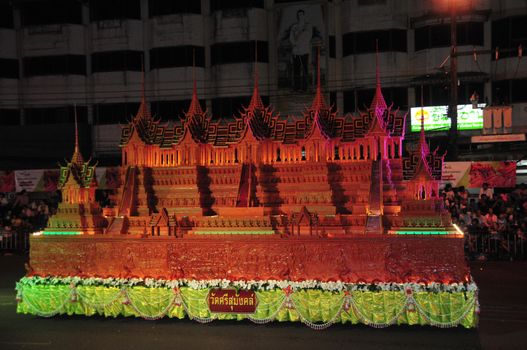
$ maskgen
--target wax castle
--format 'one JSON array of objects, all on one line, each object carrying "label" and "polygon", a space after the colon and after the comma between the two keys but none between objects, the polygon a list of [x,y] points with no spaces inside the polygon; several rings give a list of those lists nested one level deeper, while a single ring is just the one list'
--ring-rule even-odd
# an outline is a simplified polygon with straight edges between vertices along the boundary
[{"label": "wax castle", "polygon": [[[45,232],[31,236],[29,273],[17,285],[18,312],[47,316],[58,314],[132,316],[156,319],[167,316],[209,322],[215,319],[248,319],[256,323],[299,320],[318,330],[335,323],[362,323],[381,328],[393,324],[428,324],[444,327],[477,325],[477,287],[472,283],[463,250],[463,241],[437,195],[443,157],[429,150],[422,125],[418,146],[408,157],[402,157],[406,116],[388,105],[383,97],[378,69],[375,97],[369,108],[357,115],[340,115],[324,101],[319,72],[314,100],[300,117],[280,116],[261,101],[256,71],[251,103],[231,120],[215,120],[200,106],[195,82],[191,103],[183,120],[164,125],[151,114],[143,91],[139,111],[122,130],[121,145],[122,154],[121,183],[115,208],[99,208],[95,202],[95,166],[83,160],[76,140],[73,158],[61,168],[60,186],[64,199]],[[243,307],[234,303],[243,297]],[[69,233],[76,236],[56,236]]]},{"label": "wax castle", "polygon": [[122,130],[120,146],[122,151],[122,184],[119,191],[117,207],[107,211],[109,225],[100,215],[94,199],[95,182],[94,167],[83,161],[76,143],[72,160],[61,168],[60,188],[63,192],[64,200],[57,216],[50,220],[49,230],[54,231],[70,224],[72,212],[80,218],[72,226],[85,233],[166,235],[171,236],[225,234],[311,234],[336,236],[352,234],[399,232],[432,229],[450,231],[450,219],[438,207],[438,183],[444,158],[429,150],[422,127],[418,148],[406,158],[402,158],[406,115],[387,105],[382,93],[378,63],[376,71],[376,91],[370,107],[356,115],[340,115],[325,101],[318,67],[316,92],[311,104],[300,117],[281,116],[263,103],[259,91],[257,68],[255,64],[253,93],[249,105],[231,120],[223,119],[215,120],[200,106],[195,79],[191,103],[182,120],[164,125],[151,114],[144,92],[144,79],[140,106],[136,114]]}]

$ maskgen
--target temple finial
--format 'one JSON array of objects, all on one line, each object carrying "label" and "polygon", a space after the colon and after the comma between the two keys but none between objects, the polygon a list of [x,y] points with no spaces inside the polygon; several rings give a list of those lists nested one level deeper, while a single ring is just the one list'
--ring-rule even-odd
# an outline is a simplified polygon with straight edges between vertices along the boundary
[{"label": "temple finial", "polygon": [[144,58],[141,57],[141,103],[144,104],[146,99],[145,98],[145,67]]},{"label": "temple finial", "polygon": [[136,123],[142,119],[151,117],[150,111],[147,105],[146,99],[145,86],[145,69],[143,57],[142,56],[141,63],[141,90],[140,105],[138,111],[136,115],[131,122]]},{"label": "temple finial", "polygon": [[376,39],[376,87],[380,89],[381,84],[380,79],[379,62],[379,54],[378,43],[378,39]]},{"label": "temple finial", "polygon": [[257,88],[258,84],[258,55],[257,46],[257,42],[255,39],[255,53],[254,70],[254,84]]},{"label": "temple finial", "polygon": [[379,52],[378,45],[378,40],[376,40],[376,88],[375,93],[370,109],[374,111],[375,115],[379,116],[379,117],[383,115],[384,111],[387,109],[387,105],[383,96],[382,91],[380,77]]},{"label": "temple finial", "polygon": [[429,152],[429,148],[426,142],[425,132],[424,125],[424,88],[422,84],[421,86],[421,102],[420,100],[421,106],[421,118],[420,125],[421,123],[420,134],[420,149],[422,156],[426,156]]},{"label": "temple finial", "polygon": [[77,117],[76,104],[74,104],[74,114],[75,132],[75,152],[78,152],[79,150],[78,132],[78,122]]},{"label": "temple finial", "polygon": [[421,86],[421,97],[420,95],[421,102],[420,100],[421,106],[421,122],[420,120],[421,127],[421,131],[420,129],[421,134],[421,138],[424,138],[424,95],[423,97],[424,88],[422,84]]},{"label": "temple finial", "polygon": [[321,93],[321,80],[320,61],[320,46],[318,46],[317,49],[317,93]]},{"label": "temple finial", "polygon": [[324,109],[327,109],[327,106],[324,97],[322,93],[321,80],[320,56],[320,46],[318,46],[317,49],[317,84],[315,97],[312,104],[311,109],[316,111]]},{"label": "temple finial", "polygon": [[74,152],[72,157],[71,162],[77,164],[81,164],[83,163],[83,159],[79,148],[78,125],[77,114],[76,108],[76,104],[74,104],[74,117],[75,135],[75,139]]},{"label": "temple finial", "polygon": [[254,73],[254,80],[253,91],[248,110],[254,112],[256,109],[263,110],[264,108],[263,102],[260,95],[259,94],[259,88],[258,81],[259,77],[258,72],[258,59],[257,46],[257,42],[255,39],[255,50]]},{"label": "temple finial", "polygon": [[193,96],[196,95],[197,97],[197,86],[196,82],[195,65],[195,48],[193,48],[193,71],[192,69],[193,77]]},{"label": "temple finial", "polygon": [[203,111],[201,107],[197,93],[197,84],[195,70],[195,49],[193,49],[193,91],[192,96],[191,103],[187,112],[186,115],[188,117],[195,115],[202,115]]}]

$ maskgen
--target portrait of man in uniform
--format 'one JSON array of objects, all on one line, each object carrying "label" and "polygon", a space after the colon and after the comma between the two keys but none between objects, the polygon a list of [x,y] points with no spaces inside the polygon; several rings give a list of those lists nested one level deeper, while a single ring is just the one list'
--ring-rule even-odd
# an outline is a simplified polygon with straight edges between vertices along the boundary
[{"label": "portrait of man in uniform", "polygon": [[313,87],[315,72],[316,68],[317,50],[321,48],[321,56],[324,60],[325,51],[324,40],[325,31],[322,5],[314,4],[301,4],[284,7],[280,9],[279,17],[278,66],[278,70],[279,86],[288,88],[294,91],[303,93],[310,92],[310,88]]}]

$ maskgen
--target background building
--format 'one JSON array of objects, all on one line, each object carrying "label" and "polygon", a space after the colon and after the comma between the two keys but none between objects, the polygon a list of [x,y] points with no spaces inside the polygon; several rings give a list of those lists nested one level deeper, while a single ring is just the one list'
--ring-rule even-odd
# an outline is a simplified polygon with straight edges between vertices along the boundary
[{"label": "background building", "polygon": [[[345,0],[323,1],[239,0],[166,1],[160,0],[14,0],[0,2],[0,164],[2,168],[45,167],[70,154],[73,137],[74,104],[79,115],[81,148],[104,164],[119,164],[120,123],[125,123],[138,109],[141,91],[141,70],[144,65],[146,95],[153,113],[168,121],[182,116],[190,101],[194,76],[197,82],[199,98],[215,118],[230,117],[249,102],[253,83],[254,63],[257,59],[261,94],[284,117],[291,114],[299,115],[312,99],[316,52],[320,47],[322,75],[327,98],[342,113],[353,113],[365,107],[372,99],[375,86],[375,43],[378,39],[383,92],[387,101],[404,110],[420,104],[422,87],[424,105],[443,105],[449,102],[449,79],[450,25],[449,0]],[[457,0],[459,104],[468,104],[470,95],[476,90],[481,102],[492,104],[513,104],[513,131],[523,133],[527,128],[527,64],[520,47],[527,47],[527,4],[521,0]],[[461,154],[470,152],[472,157],[517,159],[527,153],[524,144],[499,144],[477,148],[469,143],[472,132],[461,132]],[[431,143],[445,143],[447,133],[437,132]],[[309,75],[304,88],[296,79],[305,72]]]}]

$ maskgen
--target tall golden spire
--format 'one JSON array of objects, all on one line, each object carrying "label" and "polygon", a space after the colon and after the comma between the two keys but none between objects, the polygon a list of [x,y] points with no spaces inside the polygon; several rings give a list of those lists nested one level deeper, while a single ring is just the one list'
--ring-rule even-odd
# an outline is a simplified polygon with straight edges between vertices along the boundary
[{"label": "tall golden spire", "polygon": [[141,66],[141,90],[140,105],[137,113],[134,119],[137,122],[140,118],[150,117],[150,111],[147,104],[146,100],[145,85],[145,73],[144,62],[142,59]]},{"label": "tall golden spire", "polygon": [[325,109],[327,109],[327,105],[324,97],[322,92],[321,83],[321,78],[320,57],[320,46],[318,46],[317,51],[317,84],[315,97],[312,103],[311,110],[315,110],[317,111]]},{"label": "tall golden spire", "polygon": [[146,106],[145,87],[145,74],[144,63],[144,59],[142,59],[141,66],[141,109],[144,115],[146,111]]},{"label": "tall golden spire", "polygon": [[264,106],[263,102],[259,93],[259,89],[258,80],[259,79],[258,72],[258,61],[257,46],[257,42],[255,39],[255,49],[254,74],[254,80],[253,91],[251,99],[249,105],[248,110],[253,112],[257,109],[259,110],[263,110]]},{"label": "tall golden spire", "polygon": [[195,70],[195,48],[193,51],[193,90],[191,102],[188,110],[186,114],[186,116],[198,115],[202,115],[203,111],[201,107],[197,93],[197,86]]},{"label": "tall golden spire", "polygon": [[71,161],[73,163],[79,165],[83,164],[83,158],[79,148],[78,127],[76,104],[74,106],[74,115],[75,135],[75,141],[74,152]]}]

